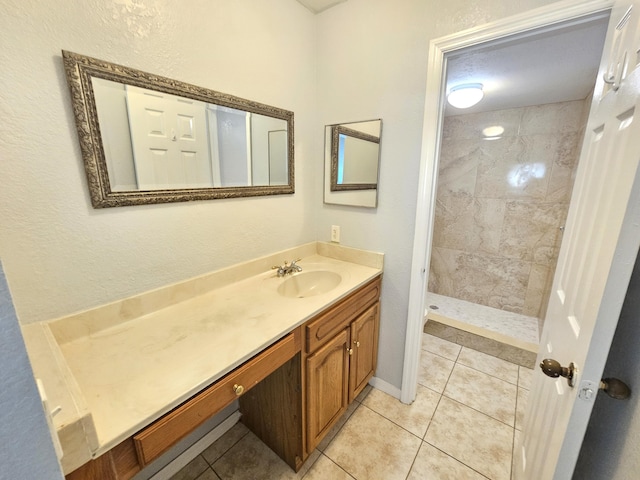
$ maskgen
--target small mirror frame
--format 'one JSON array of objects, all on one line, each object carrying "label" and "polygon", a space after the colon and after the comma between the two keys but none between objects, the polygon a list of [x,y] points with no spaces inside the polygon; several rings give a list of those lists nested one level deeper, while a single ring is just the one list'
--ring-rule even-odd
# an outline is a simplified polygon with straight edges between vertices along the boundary
[{"label": "small mirror frame", "polygon": [[380,138],[363,132],[348,128],[342,125],[334,125],[331,129],[331,187],[331,191],[358,190],[372,190],[377,189],[377,183],[362,183],[338,184],[338,168],[339,146],[339,136],[341,134],[378,144],[380,143]]},{"label": "small mirror frame", "polygon": [[[99,208],[228,198],[286,194],[294,194],[294,116],[293,112],[200,87],[186,83],[63,50],[62,55],[66,74],[70,90],[73,109],[93,208]],[[95,77],[198,100],[284,120],[287,122],[288,140],[288,185],[201,188],[168,190],[126,191],[112,192],[102,141],[93,91],[91,77]]]}]

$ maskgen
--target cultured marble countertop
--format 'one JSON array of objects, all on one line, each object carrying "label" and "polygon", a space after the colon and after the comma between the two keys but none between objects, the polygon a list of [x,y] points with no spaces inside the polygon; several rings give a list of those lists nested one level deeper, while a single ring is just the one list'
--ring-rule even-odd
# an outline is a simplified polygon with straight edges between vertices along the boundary
[{"label": "cultured marble countertop", "polygon": [[[59,431],[68,427],[74,413],[88,431],[86,442],[92,457],[99,456],[220,378],[312,317],[382,273],[382,255],[333,245],[314,242],[306,245],[225,270],[222,274],[212,276],[214,288],[189,295],[175,294],[186,287],[181,283],[165,293],[180,299],[144,313],[145,296],[129,303],[138,306],[142,314],[125,319],[119,318],[110,323],[104,312],[96,312],[95,319],[101,326],[89,325],[93,316],[84,313],[81,318],[59,319],[50,324],[52,334],[42,325],[44,333],[31,332],[24,337],[35,351],[31,358],[37,375],[65,377],[55,381],[44,379],[51,403],[71,404],[63,395],[75,397],[73,407],[55,423]],[[263,268],[276,259],[296,258],[303,257],[299,264],[304,271],[329,270],[340,274],[342,280],[338,286],[324,294],[303,298],[286,298],[277,293],[277,287],[291,276],[277,277],[275,271]],[[46,360],[42,343],[44,336],[62,365],[58,374],[43,366]],[[261,272],[242,279],[242,267],[251,273],[263,267]],[[76,452],[77,459],[73,463],[81,462],[81,455]],[[91,440],[92,426],[95,430],[95,438]],[[120,305],[118,312],[128,309]],[[60,437],[65,450],[65,439]]]}]

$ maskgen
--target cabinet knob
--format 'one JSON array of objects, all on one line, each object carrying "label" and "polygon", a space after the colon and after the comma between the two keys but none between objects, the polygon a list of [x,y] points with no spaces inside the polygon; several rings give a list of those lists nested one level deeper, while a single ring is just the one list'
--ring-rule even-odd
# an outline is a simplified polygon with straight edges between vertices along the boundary
[{"label": "cabinet knob", "polygon": [[353,355],[353,349],[351,348],[347,348],[347,351],[350,356]]},{"label": "cabinet knob", "polygon": [[354,341],[353,343],[359,348],[360,346],[360,342],[358,341]]},{"label": "cabinet knob", "polygon": [[241,385],[235,384],[234,383],[233,390],[238,397],[244,393],[244,387]]}]

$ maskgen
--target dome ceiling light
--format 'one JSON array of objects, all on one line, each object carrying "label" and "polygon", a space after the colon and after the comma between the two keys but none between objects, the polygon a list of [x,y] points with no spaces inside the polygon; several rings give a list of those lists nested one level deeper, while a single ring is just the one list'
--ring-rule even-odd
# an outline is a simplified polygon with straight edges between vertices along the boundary
[{"label": "dome ceiling light", "polygon": [[482,100],[484,94],[482,88],[484,87],[479,83],[475,83],[473,84],[463,84],[452,87],[447,97],[448,103],[453,107],[462,109],[472,107]]}]

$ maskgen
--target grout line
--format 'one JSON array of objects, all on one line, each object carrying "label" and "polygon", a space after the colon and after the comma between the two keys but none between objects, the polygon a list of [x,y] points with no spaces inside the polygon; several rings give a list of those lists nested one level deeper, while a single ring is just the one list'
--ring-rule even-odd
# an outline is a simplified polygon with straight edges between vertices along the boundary
[{"label": "grout line", "polygon": [[[215,473],[219,476],[215,470],[213,466],[213,465],[224,457],[231,450],[243,439],[247,436],[250,432],[246,426],[244,427],[248,430],[242,435],[225,450],[211,463],[210,464],[204,455],[203,457],[205,461]],[[217,441],[220,440],[219,438]]]},{"label": "grout line", "polygon": [[454,398],[448,396],[443,393],[442,397],[443,396],[446,397],[446,398],[466,407],[475,411],[489,418],[509,427],[513,429],[515,429],[515,415],[514,418],[514,425],[511,425],[488,414],[472,406],[466,404]]},{"label": "grout line", "polygon": [[[356,480],[354,476],[353,476],[339,464],[328,456],[321,452],[321,454],[316,460],[313,464],[317,463],[320,458],[320,456],[324,456],[330,461],[344,472],[351,478],[355,480]],[[302,478],[301,480],[305,480],[303,479],[310,473],[308,472],[312,469],[309,469]]]},{"label": "grout line", "polygon": [[465,466],[471,470],[477,473],[484,478],[491,480],[491,479],[482,473],[480,472],[475,468],[471,466],[457,458],[443,450],[437,446],[432,444],[425,440],[424,443],[426,443],[430,446],[434,448],[457,462]]},{"label": "grout line", "polygon": [[456,365],[460,365],[471,369],[478,372],[499,380],[510,385],[516,386],[517,388],[518,384],[516,379],[516,383],[514,383],[499,377],[486,372],[487,371],[480,370],[475,366],[469,365],[462,363],[456,362]]}]

